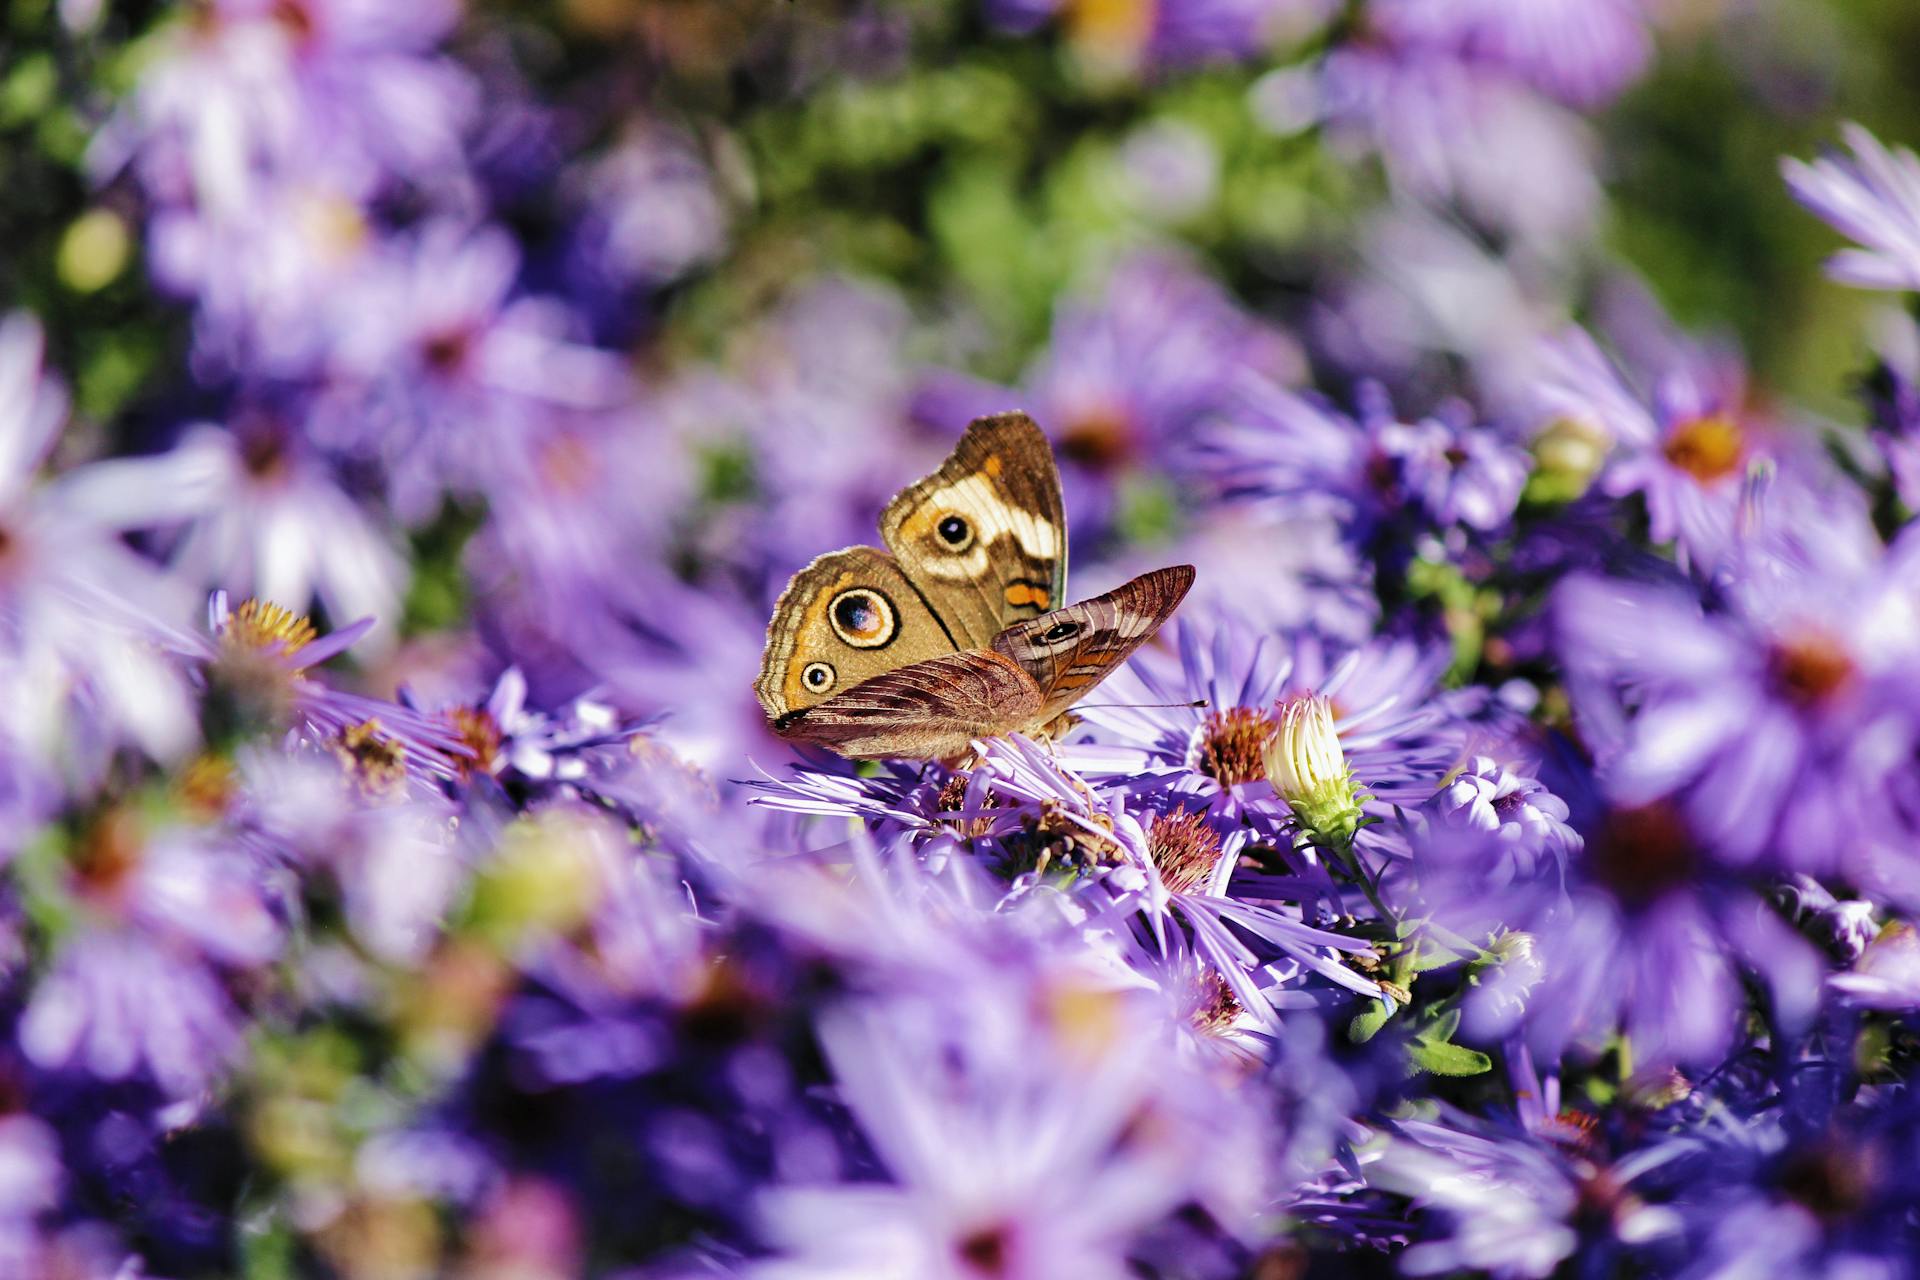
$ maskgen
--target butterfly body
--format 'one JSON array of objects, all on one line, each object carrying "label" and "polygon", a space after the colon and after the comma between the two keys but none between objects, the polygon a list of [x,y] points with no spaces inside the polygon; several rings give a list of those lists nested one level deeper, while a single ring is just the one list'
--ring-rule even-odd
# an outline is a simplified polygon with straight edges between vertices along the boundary
[{"label": "butterfly body", "polygon": [[1093,600],[1060,608],[1065,578],[1065,527],[1058,475],[1047,440],[1024,413],[977,419],[940,469],[896,496],[879,520],[887,551],[857,546],[822,555],[794,576],[775,607],[756,692],[776,734],[859,758],[949,758],[966,753],[972,740],[1011,732],[1042,733],[1159,628],[1192,584],[1191,566],[1155,570]]}]

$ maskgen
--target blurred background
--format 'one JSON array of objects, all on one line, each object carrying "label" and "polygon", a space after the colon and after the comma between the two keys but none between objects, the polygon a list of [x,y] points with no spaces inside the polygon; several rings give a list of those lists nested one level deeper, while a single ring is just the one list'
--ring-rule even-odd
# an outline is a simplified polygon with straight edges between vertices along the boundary
[{"label": "blurred background", "polygon": [[554,3],[17,0],[6,7],[0,100],[0,297],[37,315],[75,408],[59,456],[132,458],[103,502],[187,586],[263,595],[339,624],[375,614],[371,685],[463,686],[511,658],[547,701],[596,687],[631,711],[674,711],[663,732],[707,765],[765,746],[748,690],[768,606],[789,573],[817,552],[870,537],[879,505],[943,453],[971,413],[1023,406],[1054,436],[1068,472],[1078,596],[1175,553],[1221,564],[1253,554],[1300,586],[1268,602],[1273,617],[1366,628],[1376,605],[1313,585],[1352,576],[1301,503],[1261,545],[1191,500],[1216,483],[1190,447],[1239,379],[1318,387],[1350,408],[1364,379],[1410,416],[1464,395],[1483,418],[1529,433],[1528,342],[1575,319],[1645,349],[1683,328],[1744,355],[1749,400],[1844,422],[1875,297],[1822,284],[1818,266],[1837,238],[1791,202],[1778,157],[1813,154],[1853,119],[1900,143],[1920,116],[1920,12],[1899,0],[1560,0],[1508,14],[1498,5],[1298,0],[576,0]]}]

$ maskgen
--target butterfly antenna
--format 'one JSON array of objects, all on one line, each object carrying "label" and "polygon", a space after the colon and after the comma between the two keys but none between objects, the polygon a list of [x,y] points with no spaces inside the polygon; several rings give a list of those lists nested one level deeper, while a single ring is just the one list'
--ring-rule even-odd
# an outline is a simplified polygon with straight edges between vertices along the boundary
[{"label": "butterfly antenna", "polygon": [[1211,705],[1209,700],[1203,698],[1188,702],[1177,702],[1153,704],[1077,704],[1073,709],[1077,711],[1091,709],[1204,709]]}]

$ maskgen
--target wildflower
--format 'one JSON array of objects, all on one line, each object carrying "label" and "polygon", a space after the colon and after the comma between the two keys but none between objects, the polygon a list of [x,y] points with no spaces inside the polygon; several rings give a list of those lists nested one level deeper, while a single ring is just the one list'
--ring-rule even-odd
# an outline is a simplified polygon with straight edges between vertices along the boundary
[{"label": "wildflower", "polygon": [[1920,160],[1907,148],[1888,148],[1859,124],[1845,123],[1841,133],[1852,156],[1829,155],[1811,164],[1792,158],[1782,159],[1781,170],[1795,198],[1861,247],[1845,249],[1828,260],[1827,273],[1835,279],[1860,288],[1920,291]]},{"label": "wildflower", "polygon": [[1349,845],[1362,817],[1359,792],[1342,751],[1328,700],[1320,694],[1285,701],[1275,710],[1279,723],[1261,751],[1267,779],[1293,812],[1304,831],[1335,848]]}]

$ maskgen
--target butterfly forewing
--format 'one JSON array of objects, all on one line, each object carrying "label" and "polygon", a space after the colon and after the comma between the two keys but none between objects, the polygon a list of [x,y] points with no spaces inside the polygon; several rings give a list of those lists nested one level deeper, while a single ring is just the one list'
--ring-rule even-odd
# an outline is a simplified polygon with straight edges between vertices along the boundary
[{"label": "butterfly forewing", "polygon": [[1058,473],[1049,444],[1036,424],[1022,412],[975,419],[953,453],[936,472],[896,495],[880,519],[883,541],[950,629],[958,648],[984,648],[1007,624],[1051,610],[1063,600],[1066,565],[1065,522]]},{"label": "butterfly forewing", "polygon": [[855,759],[899,758],[918,759],[950,758],[967,753],[971,740],[1029,727],[1039,722],[1044,699],[1032,680],[1013,662],[999,653],[974,650],[944,655],[878,675],[829,700],[775,719],[774,731],[787,740],[820,745]]},{"label": "butterfly forewing", "polygon": [[993,640],[993,649],[1013,661],[1033,679],[1041,694],[1043,723],[1062,712],[1121,665],[1169,619],[1193,583],[1195,572],[1191,566],[1172,566],[1141,575],[1107,594],[1007,627]]}]

